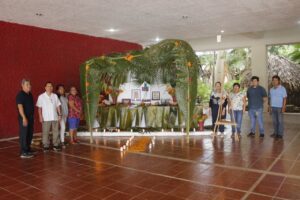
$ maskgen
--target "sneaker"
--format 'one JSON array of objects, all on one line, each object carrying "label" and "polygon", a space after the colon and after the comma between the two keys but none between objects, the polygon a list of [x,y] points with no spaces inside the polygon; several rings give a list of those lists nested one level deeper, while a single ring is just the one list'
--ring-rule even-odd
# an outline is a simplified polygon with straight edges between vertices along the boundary
[{"label": "sneaker", "polygon": [[260,134],[260,137],[263,138],[264,136],[264,134]]},{"label": "sneaker", "polygon": [[57,152],[62,150],[61,149],[59,146],[58,146],[53,146],[53,150]]},{"label": "sneaker", "polygon": [[20,158],[25,158],[23,159],[29,158],[33,158],[34,156],[30,154],[26,153],[22,153],[20,156]]},{"label": "sneaker", "polygon": [[30,151],[26,154],[32,155],[33,155],[33,156],[37,154],[38,153],[34,151]]},{"label": "sneaker", "polygon": [[278,137],[276,136],[278,135],[274,133],[269,136],[275,138]]},{"label": "sneaker", "polygon": [[220,135],[221,138],[225,137],[224,136],[224,132],[221,132]]},{"label": "sneaker", "polygon": [[275,138],[279,139],[283,139],[283,136],[281,135],[277,135],[277,137]]},{"label": "sneaker", "polygon": [[74,139],[74,142],[78,144],[80,143],[80,140],[76,139]]},{"label": "sneaker", "polygon": [[50,151],[49,147],[44,147],[43,150],[44,154],[45,153]]},{"label": "sneaker", "polygon": [[62,150],[63,149],[67,148],[66,147],[66,146],[63,142],[61,145]]},{"label": "sneaker", "polygon": [[77,143],[73,140],[72,140],[68,143],[72,145],[76,144]]},{"label": "sneaker", "polygon": [[251,137],[255,136],[255,133],[251,132],[248,134],[248,137],[252,136]]},{"label": "sneaker", "polygon": [[69,143],[65,141],[64,143],[63,141],[63,145],[67,146]]},{"label": "sneaker", "polygon": [[38,151],[30,149],[28,152],[30,154],[34,155],[38,154]]}]

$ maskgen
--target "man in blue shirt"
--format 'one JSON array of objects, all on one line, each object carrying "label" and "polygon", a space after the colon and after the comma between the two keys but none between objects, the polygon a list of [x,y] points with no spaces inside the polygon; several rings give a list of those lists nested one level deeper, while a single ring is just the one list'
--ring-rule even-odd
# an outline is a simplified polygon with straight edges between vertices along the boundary
[{"label": "man in blue shirt", "polygon": [[270,104],[269,111],[271,112],[273,124],[274,131],[271,137],[273,137],[281,139],[283,136],[283,128],[284,130],[283,123],[283,113],[285,112],[286,106],[286,102],[287,94],[286,90],[280,83],[280,77],[276,75],[272,77],[272,83],[273,87],[270,90]]},{"label": "man in blue shirt", "polygon": [[263,87],[259,85],[259,77],[255,76],[254,75],[251,79],[251,87],[247,90],[248,106],[248,113],[250,118],[251,124],[251,130],[248,136],[255,136],[256,124],[256,117],[259,125],[260,137],[264,137],[264,133],[263,114],[263,105],[266,100],[267,102],[267,95],[266,91]]}]

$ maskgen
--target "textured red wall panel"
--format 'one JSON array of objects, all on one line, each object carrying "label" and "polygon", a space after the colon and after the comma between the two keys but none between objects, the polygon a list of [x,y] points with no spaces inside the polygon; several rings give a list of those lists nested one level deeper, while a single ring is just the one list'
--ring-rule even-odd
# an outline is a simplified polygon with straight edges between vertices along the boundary
[{"label": "textured red wall panel", "polygon": [[[32,91],[35,101],[40,93],[44,91],[44,83],[49,80],[55,84],[59,83],[63,83],[67,88],[72,85],[79,87],[79,65],[88,59],[92,57],[114,52],[125,52],[131,50],[137,50],[142,48],[140,45],[132,43],[109,39],[93,37],[89,36],[66,32],[46,29],[4,22],[0,22],[0,64],[1,72],[0,85],[1,89],[0,96],[0,138],[10,137],[18,135],[17,114],[15,100],[16,93],[20,90],[20,80],[25,77],[30,79],[33,87]],[[37,110],[35,110],[36,119],[35,128],[35,132],[40,132],[40,125],[37,119]]]}]

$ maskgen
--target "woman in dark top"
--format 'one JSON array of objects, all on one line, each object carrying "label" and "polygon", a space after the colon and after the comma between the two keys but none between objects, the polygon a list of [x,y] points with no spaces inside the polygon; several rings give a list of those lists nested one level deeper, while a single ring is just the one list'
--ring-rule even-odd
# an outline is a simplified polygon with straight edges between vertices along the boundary
[{"label": "woman in dark top", "polygon": [[[209,106],[211,110],[212,120],[212,127],[214,131],[216,121],[217,119],[219,107],[220,105],[224,108],[222,108],[221,119],[225,119],[226,117],[226,107],[228,102],[227,101],[227,96],[225,92],[221,90],[221,84],[220,82],[216,82],[214,91],[211,94],[210,99]],[[224,134],[224,125],[220,125],[219,128],[220,133],[221,131],[221,135],[223,138]]]}]

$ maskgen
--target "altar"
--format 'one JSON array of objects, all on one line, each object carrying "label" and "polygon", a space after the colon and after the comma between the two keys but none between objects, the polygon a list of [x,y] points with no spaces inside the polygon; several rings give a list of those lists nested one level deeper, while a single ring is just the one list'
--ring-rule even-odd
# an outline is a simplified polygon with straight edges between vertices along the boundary
[{"label": "altar", "polygon": [[[198,58],[190,45],[186,42],[182,40],[174,40],[168,39],[150,47],[140,51],[132,51],[125,54],[118,53],[92,58],[84,62],[80,68],[80,72],[81,92],[84,104],[86,126],[90,134],[90,142],[93,142],[93,132],[99,130],[113,129],[121,132],[139,128],[143,130],[150,129],[180,129],[180,132],[189,135],[190,130],[197,128],[197,123],[202,120],[201,108],[196,106],[197,88],[197,81],[199,73]],[[110,95],[110,99],[106,96]]]},{"label": "altar", "polygon": [[[140,128],[153,129],[180,129],[185,127],[185,122],[183,114],[180,110],[178,106],[160,106],[156,105],[142,106],[126,106],[119,104],[120,105],[104,106],[99,106],[96,118],[96,123],[94,126],[94,128],[102,129],[117,128],[123,131],[128,131],[132,129]],[[192,119],[191,128],[198,128],[197,116],[202,115],[203,110],[202,106],[195,106]]]}]

